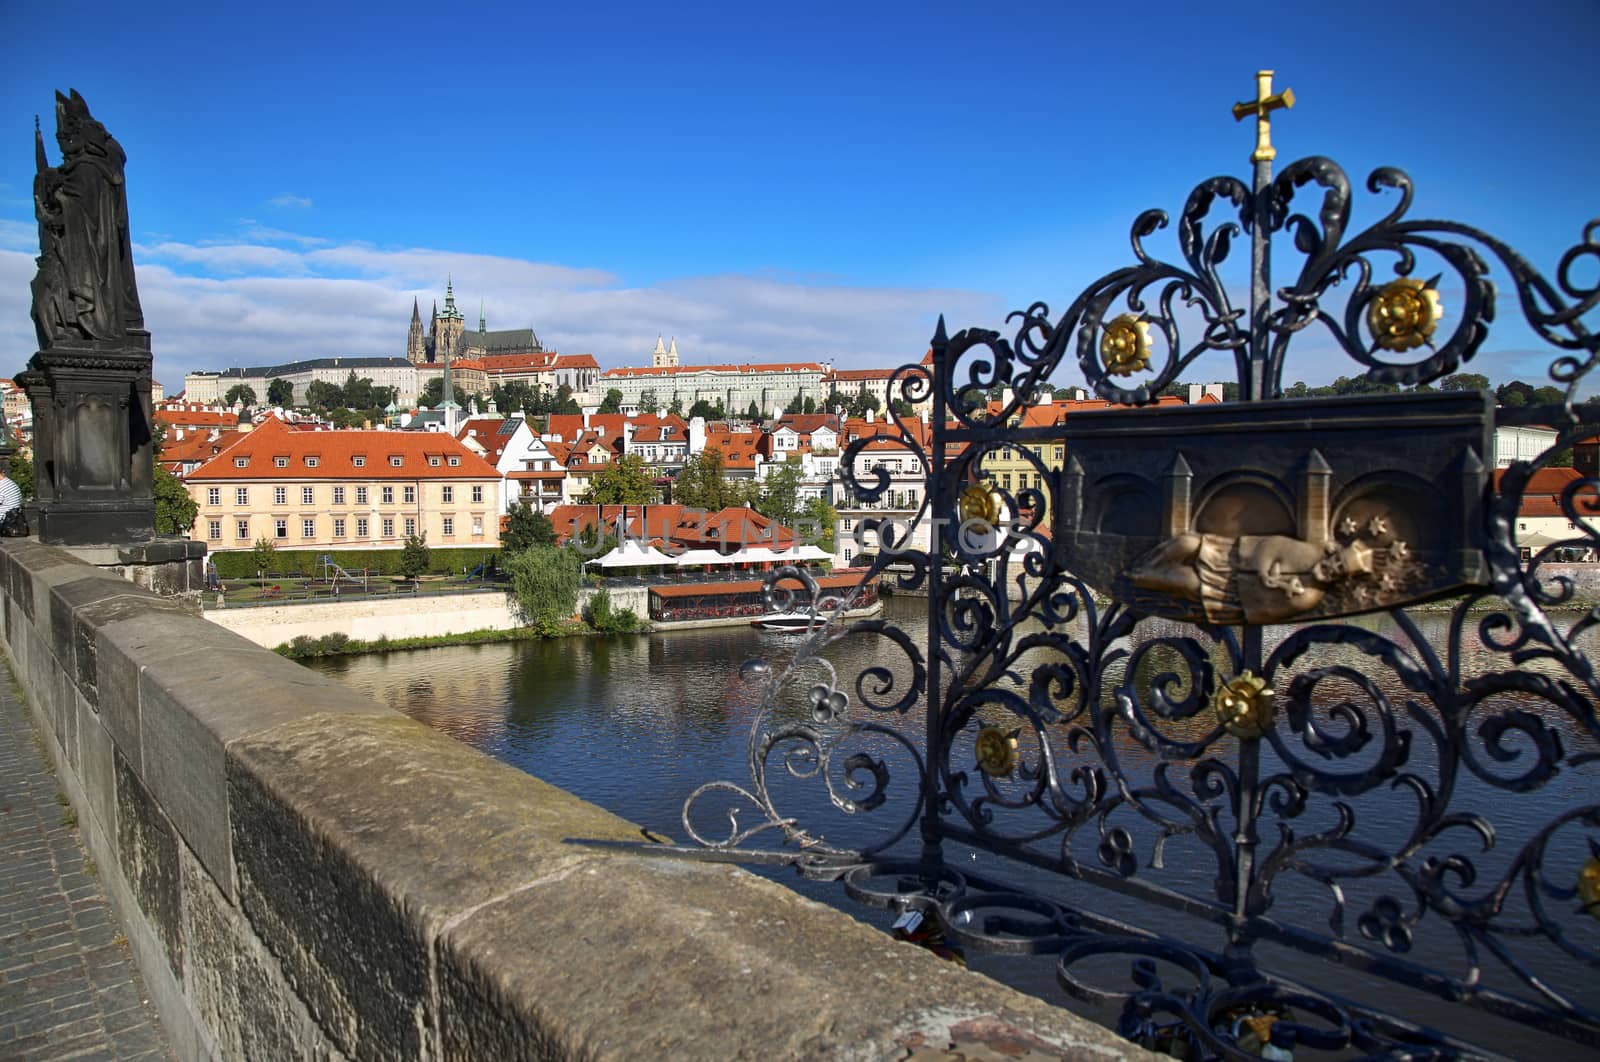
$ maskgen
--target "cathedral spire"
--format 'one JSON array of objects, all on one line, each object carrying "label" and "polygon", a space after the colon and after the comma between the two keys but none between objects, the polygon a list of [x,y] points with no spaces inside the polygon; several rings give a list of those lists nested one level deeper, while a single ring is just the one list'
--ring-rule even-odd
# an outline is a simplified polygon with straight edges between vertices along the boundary
[{"label": "cathedral spire", "polygon": [[480,302],[479,333],[486,333],[486,324],[484,312],[484,301],[481,297]]}]

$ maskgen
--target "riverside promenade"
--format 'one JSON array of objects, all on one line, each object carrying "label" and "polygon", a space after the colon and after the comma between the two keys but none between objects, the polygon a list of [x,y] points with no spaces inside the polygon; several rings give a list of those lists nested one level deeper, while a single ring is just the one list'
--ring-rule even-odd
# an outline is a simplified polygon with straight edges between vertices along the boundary
[{"label": "riverside promenade", "polygon": [[10,669],[0,662],[0,1059],[70,1059],[165,1060],[173,1057],[118,923],[80,842],[74,816],[59,798],[60,790],[36,739],[32,722],[14,690]]}]

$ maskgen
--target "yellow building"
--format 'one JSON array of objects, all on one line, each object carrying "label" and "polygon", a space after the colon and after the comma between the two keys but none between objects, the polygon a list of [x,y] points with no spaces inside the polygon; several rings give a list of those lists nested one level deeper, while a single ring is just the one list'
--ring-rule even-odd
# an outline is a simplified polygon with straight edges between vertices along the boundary
[{"label": "yellow building", "polygon": [[499,473],[485,460],[445,433],[362,430],[294,430],[273,417],[189,474],[185,482],[199,509],[192,536],[216,550],[248,549],[262,536],[287,549],[341,549],[402,548],[407,535],[422,533],[431,547],[499,545]]}]

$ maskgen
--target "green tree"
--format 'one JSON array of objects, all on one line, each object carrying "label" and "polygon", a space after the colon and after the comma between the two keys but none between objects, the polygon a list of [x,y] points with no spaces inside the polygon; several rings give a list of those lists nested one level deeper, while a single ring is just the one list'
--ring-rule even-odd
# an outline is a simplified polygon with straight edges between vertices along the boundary
[{"label": "green tree", "polygon": [[553,546],[555,542],[555,532],[548,518],[525,500],[518,500],[509,507],[506,529],[501,538],[502,548],[509,552],[518,552],[534,546]]},{"label": "green tree", "polygon": [[155,529],[158,534],[169,535],[187,535],[193,527],[198,511],[198,506],[180,480],[157,461],[153,471],[153,491],[155,507]]},{"label": "green tree", "polygon": [[274,407],[287,407],[293,405],[293,385],[286,379],[276,378],[269,381],[267,393],[267,402]]},{"label": "green tree", "polygon": [[667,414],[678,417],[683,417],[684,413],[683,403],[681,397],[674,396],[674,397],[668,408]]},{"label": "green tree", "polygon": [[708,447],[700,453],[690,457],[675,479],[672,494],[674,503],[710,511],[717,511],[732,504],[733,493],[724,475],[724,457],[719,449]]},{"label": "green tree", "polygon": [[424,535],[413,534],[407,537],[404,543],[400,559],[401,574],[408,580],[414,580],[429,568],[430,552]]},{"label": "green tree", "polygon": [[581,584],[582,558],[576,550],[553,547],[533,547],[507,556],[502,563],[512,585],[513,605],[521,622],[545,635],[558,634],[576,610],[578,592]]},{"label": "green tree", "polygon": [[797,392],[791,401],[787,403],[783,410],[784,414],[797,414],[802,412],[803,406],[803,397],[801,392]]},{"label": "green tree", "polygon": [[1489,380],[1486,375],[1474,373],[1456,373],[1441,378],[1438,382],[1438,386],[1441,391],[1487,391],[1491,389]]},{"label": "green tree", "polygon": [[756,401],[752,400],[747,408],[745,416],[749,420],[753,422],[762,420],[762,413]]},{"label": "green tree", "polygon": [[18,487],[24,500],[30,499],[34,496],[35,484],[34,460],[31,452],[18,451],[12,458],[5,473]]},{"label": "green tree", "polygon": [[641,391],[638,406],[639,410],[644,413],[655,413],[660,407],[656,390],[652,388],[646,388]]},{"label": "green tree", "polygon": [[645,469],[643,461],[638,455],[624,455],[603,468],[591,478],[587,499],[588,504],[610,505],[621,504],[646,504],[655,500],[656,490],[653,480]]},{"label": "green tree", "polygon": [[787,462],[777,467],[765,480],[756,508],[763,515],[786,527],[793,528],[801,510],[800,499],[801,469],[799,463]]},{"label": "green tree", "polygon": [[698,416],[708,420],[720,420],[725,419],[726,415],[722,400],[720,397],[715,404],[703,399],[697,400],[691,405],[688,415],[690,419]]},{"label": "green tree", "polygon": [[568,415],[582,413],[581,409],[573,395],[573,390],[568,384],[561,384],[556,393],[554,407],[549,412]]},{"label": "green tree", "polygon": [[1565,403],[1565,393],[1562,389],[1552,386],[1542,386],[1534,389],[1529,401],[1529,405],[1559,405]]},{"label": "green tree", "polygon": [[[443,386],[442,375],[433,377],[426,384],[419,400],[422,405],[435,409],[442,404]],[[466,392],[458,385],[452,384],[453,397],[458,407],[465,408],[468,398]]]},{"label": "green tree", "polygon": [[1496,391],[1496,399],[1501,405],[1514,406],[1522,406],[1532,404],[1535,392],[1533,387],[1522,380],[1513,380],[1500,386]]},{"label": "green tree", "polygon": [[606,393],[598,409],[599,414],[612,414],[621,412],[621,407],[623,395],[619,389],[611,388]]},{"label": "green tree", "polygon": [[806,415],[815,414],[817,411],[817,406],[814,397],[808,394],[804,398],[801,412]]},{"label": "green tree", "polygon": [[916,416],[914,406],[908,401],[902,399],[898,399],[891,402],[891,410],[896,416],[908,418]]},{"label": "green tree", "polygon": [[814,544],[831,553],[835,548],[835,530],[837,522],[837,514],[833,507],[825,498],[816,497],[806,503],[797,529],[802,531],[802,538],[814,539]]},{"label": "green tree", "polygon": [[375,390],[371,378],[358,378],[352,369],[343,387],[344,405],[352,409],[365,410],[384,405],[376,401]]},{"label": "green tree", "polygon": [[272,570],[275,562],[276,547],[274,542],[265,536],[257,538],[252,551],[253,566],[259,574]]},{"label": "green tree", "polygon": [[257,396],[250,386],[242,384],[236,384],[229,388],[224,397],[224,403],[231,406],[237,402],[241,403],[246,407],[254,407],[257,402]]},{"label": "green tree", "polygon": [[306,404],[310,409],[324,412],[339,408],[345,408],[347,404],[343,389],[337,385],[320,380],[314,380],[306,387]]}]

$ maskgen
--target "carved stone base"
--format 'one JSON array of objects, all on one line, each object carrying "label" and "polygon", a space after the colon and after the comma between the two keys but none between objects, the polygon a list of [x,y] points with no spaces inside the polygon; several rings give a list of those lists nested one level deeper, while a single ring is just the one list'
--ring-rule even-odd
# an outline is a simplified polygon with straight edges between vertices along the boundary
[{"label": "carved stone base", "polygon": [[67,551],[86,562],[114,571],[135,584],[168,596],[197,596],[205,587],[205,543],[174,536],[158,536],[146,543],[109,545],[95,544],[66,547]]},{"label": "carved stone base", "polygon": [[111,545],[135,546],[154,540],[154,499],[115,498],[103,500],[57,500],[44,504],[33,503],[28,506],[29,527],[43,543],[62,546]]}]

